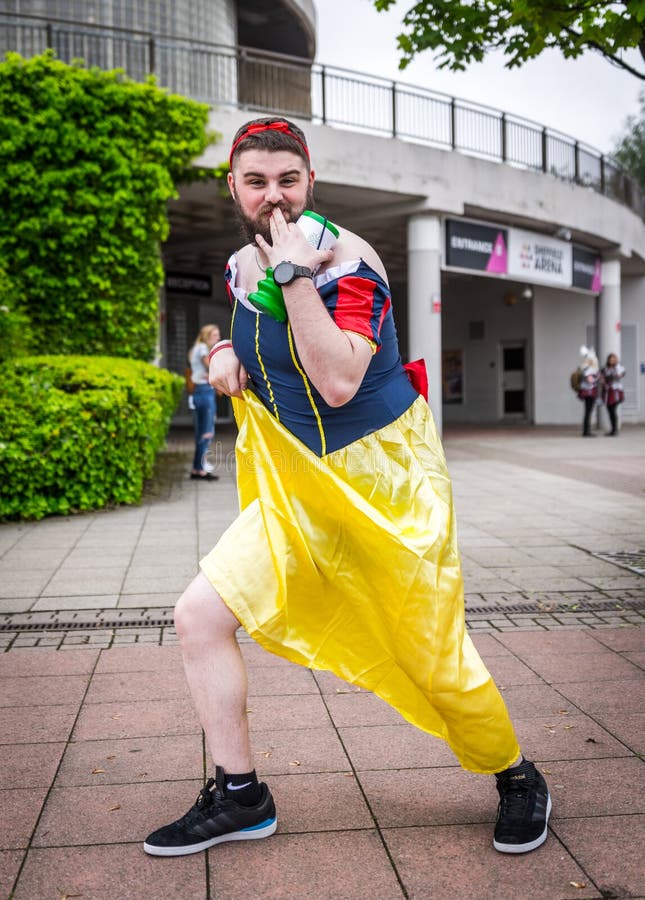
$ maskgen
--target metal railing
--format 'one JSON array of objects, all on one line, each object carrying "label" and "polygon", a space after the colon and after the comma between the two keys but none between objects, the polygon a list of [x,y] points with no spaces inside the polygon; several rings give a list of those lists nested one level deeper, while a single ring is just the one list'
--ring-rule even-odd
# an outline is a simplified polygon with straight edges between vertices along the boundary
[{"label": "metal railing", "polygon": [[602,193],[645,217],[645,198],[635,181],[609,157],[573,138],[518,116],[419,87],[341,68],[249,48],[227,46],[100,25],[0,12],[0,52],[14,50],[28,57],[52,48],[61,60],[83,59],[87,65],[103,68],[122,68],[137,81],[153,73],[161,86],[212,105],[228,106],[309,119],[313,122],[409,140],[551,174]]}]

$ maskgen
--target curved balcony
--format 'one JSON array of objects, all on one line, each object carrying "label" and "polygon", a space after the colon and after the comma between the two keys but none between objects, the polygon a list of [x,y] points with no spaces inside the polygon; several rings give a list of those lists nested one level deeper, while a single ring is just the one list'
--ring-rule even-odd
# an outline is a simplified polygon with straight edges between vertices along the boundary
[{"label": "curved balcony", "polygon": [[153,72],[163,87],[215,106],[227,106],[303,118],[315,123],[392,137],[489,159],[521,168],[540,171],[597,191],[626,206],[645,219],[645,199],[636,182],[609,157],[571,137],[515,115],[419,87],[287,55],[243,46],[226,46],[195,40],[41,17],[0,13],[0,51],[15,50],[28,57],[52,47],[61,60],[80,58],[102,68],[123,68],[135,80]]},{"label": "curved balcony", "polygon": [[269,4],[264,0],[237,0],[238,43],[243,46],[295,56],[301,59],[313,60],[315,55],[316,25],[316,15],[312,0],[281,0]]}]

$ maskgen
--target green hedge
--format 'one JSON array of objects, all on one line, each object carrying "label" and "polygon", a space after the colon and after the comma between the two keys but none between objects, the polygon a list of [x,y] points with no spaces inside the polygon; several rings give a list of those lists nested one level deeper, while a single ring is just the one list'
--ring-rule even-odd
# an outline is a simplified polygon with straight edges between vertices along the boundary
[{"label": "green hedge", "polygon": [[0,409],[0,519],[39,519],[47,515],[101,508],[107,505],[140,502],[144,482],[152,473],[156,454],[163,447],[170,420],[181,394],[183,379],[147,363],[111,357],[63,356],[21,357],[0,366],[0,377],[3,388],[3,403]]},{"label": "green hedge", "polygon": [[23,308],[24,302],[15,285],[8,277],[0,263],[0,363],[17,356],[26,354],[33,348],[35,339],[29,318]]},{"label": "green hedge", "polygon": [[168,234],[168,200],[177,196],[178,183],[207,177],[209,172],[190,165],[217,136],[207,133],[208,106],[162,90],[152,80],[137,84],[119,70],[107,71],[57,61],[49,51],[28,60],[12,52],[0,66],[0,264],[24,301],[24,310],[37,332],[45,333],[49,348],[60,354],[89,353],[147,360],[155,358],[159,314],[158,297],[163,278],[160,247]]}]

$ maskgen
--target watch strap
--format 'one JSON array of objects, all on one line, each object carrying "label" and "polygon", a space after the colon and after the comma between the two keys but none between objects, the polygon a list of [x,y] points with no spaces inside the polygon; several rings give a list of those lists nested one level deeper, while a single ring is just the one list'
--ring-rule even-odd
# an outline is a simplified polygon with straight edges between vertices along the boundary
[{"label": "watch strap", "polygon": [[[310,268],[303,266],[296,265],[289,260],[283,260],[273,268],[274,278],[278,284],[286,285],[291,283],[296,279],[302,277],[313,279],[314,273]],[[293,272],[292,277],[287,281],[282,281],[275,279],[275,272],[283,265],[289,266]]]}]

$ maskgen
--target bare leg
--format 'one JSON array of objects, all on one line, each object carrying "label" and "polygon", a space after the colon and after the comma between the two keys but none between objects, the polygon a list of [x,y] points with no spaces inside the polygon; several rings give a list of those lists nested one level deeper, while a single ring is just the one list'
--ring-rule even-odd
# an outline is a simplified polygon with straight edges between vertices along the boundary
[{"label": "bare leg", "polygon": [[192,696],[214,763],[221,766],[229,773],[243,773],[251,771],[254,767],[251,755],[246,708],[247,702],[247,678],[246,669],[235,635],[239,623],[204,575],[199,573],[179,600],[175,609],[175,623],[181,646],[186,676]]}]

